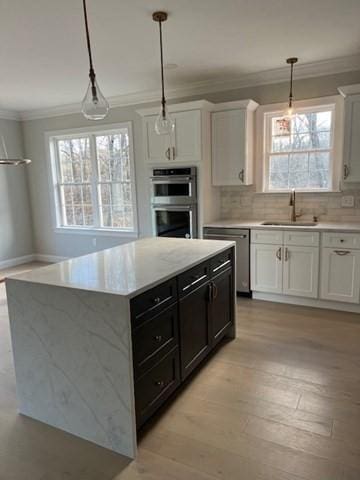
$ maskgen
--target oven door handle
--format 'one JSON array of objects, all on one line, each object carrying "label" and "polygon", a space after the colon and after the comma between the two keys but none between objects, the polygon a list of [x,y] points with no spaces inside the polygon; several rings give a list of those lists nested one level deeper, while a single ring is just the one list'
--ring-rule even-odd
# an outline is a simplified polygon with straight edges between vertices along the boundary
[{"label": "oven door handle", "polygon": [[156,210],[165,211],[169,211],[167,210],[174,211],[190,211],[194,209],[195,207],[196,206],[192,206],[168,205],[166,206],[162,205],[152,204],[152,209]]},{"label": "oven door handle", "polygon": [[178,177],[174,176],[170,177],[165,176],[163,177],[150,177],[152,183],[164,183],[168,184],[177,183],[188,183],[194,180],[194,178],[190,177]]}]

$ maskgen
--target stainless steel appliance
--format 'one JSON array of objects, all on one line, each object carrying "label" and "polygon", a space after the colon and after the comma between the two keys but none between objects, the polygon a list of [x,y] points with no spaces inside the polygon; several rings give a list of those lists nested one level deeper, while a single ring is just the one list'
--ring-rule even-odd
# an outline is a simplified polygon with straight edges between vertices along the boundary
[{"label": "stainless steel appliance", "polygon": [[249,295],[251,294],[250,289],[250,231],[245,229],[229,228],[221,228],[205,227],[203,233],[204,239],[225,240],[236,241],[236,289],[238,293]]},{"label": "stainless steel appliance", "polygon": [[187,168],[157,168],[153,170],[151,178],[151,202],[153,231],[156,236],[176,237],[187,238],[198,238],[197,197],[197,182],[196,167],[189,167]]}]

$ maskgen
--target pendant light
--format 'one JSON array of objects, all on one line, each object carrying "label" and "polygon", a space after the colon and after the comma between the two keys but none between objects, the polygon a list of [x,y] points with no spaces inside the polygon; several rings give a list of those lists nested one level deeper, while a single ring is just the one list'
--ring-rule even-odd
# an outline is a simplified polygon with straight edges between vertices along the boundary
[{"label": "pendant light", "polygon": [[163,51],[162,28],[162,22],[166,21],[168,16],[166,12],[156,11],[158,12],[153,13],[153,20],[159,24],[160,51],[161,75],[161,82],[162,92],[161,105],[160,112],[156,120],[155,125],[155,130],[158,135],[162,135],[169,134],[173,131],[175,125],[171,117],[168,112],[165,96],[164,77]]},{"label": "pendant light", "polygon": [[291,57],[286,60],[286,62],[291,66],[290,81],[290,87],[288,105],[287,114],[288,116],[292,116],[294,112],[293,103],[293,98],[294,100],[293,93],[293,76],[294,64],[298,62],[298,58],[296,57]]},{"label": "pendant light", "polygon": [[2,135],[0,138],[0,165],[8,165],[15,166],[32,163],[30,159],[14,158],[9,158],[8,155],[5,143],[4,137]]},{"label": "pendant light", "polygon": [[109,104],[99,88],[96,78],[96,76],[93,65],[89,31],[86,4],[86,0],[83,0],[83,7],[86,33],[87,47],[89,59],[89,67],[90,65],[89,73],[90,81],[84,98],[82,102],[82,112],[85,118],[92,120],[102,120],[107,116],[109,109]]}]

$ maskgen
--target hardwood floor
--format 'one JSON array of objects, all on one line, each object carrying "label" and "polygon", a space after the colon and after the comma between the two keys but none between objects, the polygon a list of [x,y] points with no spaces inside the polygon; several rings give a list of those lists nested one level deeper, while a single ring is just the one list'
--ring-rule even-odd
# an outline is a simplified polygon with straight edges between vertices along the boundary
[{"label": "hardwood floor", "polygon": [[239,299],[237,313],[237,339],[224,345],[197,373],[189,384],[149,427],[140,439],[138,460],[129,464],[124,458],[87,442],[17,414],[15,403],[15,385],[11,354],[4,285],[0,283],[0,480],[9,480],[256,480],[360,480],[360,315]]}]

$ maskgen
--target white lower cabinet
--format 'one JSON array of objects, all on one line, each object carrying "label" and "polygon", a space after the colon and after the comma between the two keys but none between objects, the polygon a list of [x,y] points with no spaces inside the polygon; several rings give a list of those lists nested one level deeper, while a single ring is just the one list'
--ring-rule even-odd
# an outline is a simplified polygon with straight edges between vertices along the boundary
[{"label": "white lower cabinet", "polygon": [[258,244],[251,244],[251,289],[255,291],[273,293],[282,293],[282,264],[281,255],[282,247],[278,245]]},{"label": "white lower cabinet", "polygon": [[319,249],[315,247],[299,246],[290,246],[288,247],[283,247],[283,286],[282,293],[288,295],[316,298],[318,297],[319,258]]},{"label": "white lower cabinet", "polygon": [[320,294],[321,298],[324,299],[350,303],[359,303],[360,299],[360,250],[323,248],[321,260],[321,271]]},{"label": "white lower cabinet", "polygon": [[[272,231],[265,230],[257,231],[253,230],[251,234],[252,235],[251,254],[251,290],[259,292],[270,293],[313,298],[318,298],[319,262],[319,237],[318,233],[309,243],[308,233],[304,232],[298,232],[295,239],[292,232]],[[278,235],[279,244],[272,243],[275,235]],[[269,240],[269,243],[258,243],[264,240]],[[306,245],[301,245],[302,241]]]}]

